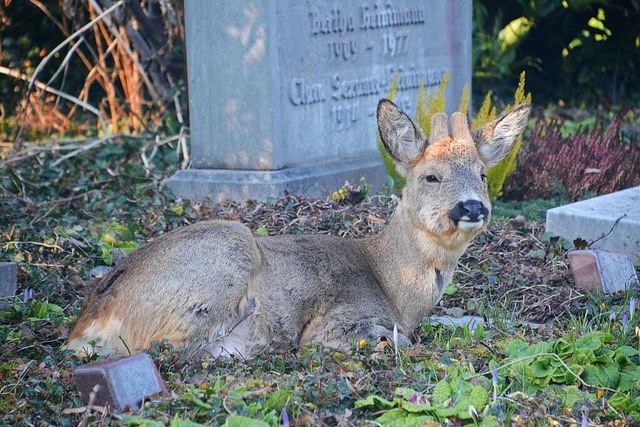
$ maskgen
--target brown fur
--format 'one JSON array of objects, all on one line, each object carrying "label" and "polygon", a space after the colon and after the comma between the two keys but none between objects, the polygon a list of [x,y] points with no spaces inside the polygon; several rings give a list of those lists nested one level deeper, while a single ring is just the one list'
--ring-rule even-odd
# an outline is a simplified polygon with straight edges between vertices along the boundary
[{"label": "brown fur", "polygon": [[250,358],[268,347],[276,349],[295,348],[313,341],[346,351],[352,341],[362,339],[374,341],[381,336],[392,340],[394,326],[399,330],[399,345],[408,345],[410,335],[441,297],[452,276],[459,258],[471,240],[485,228],[491,212],[476,220],[453,221],[451,211],[464,200],[477,200],[489,209],[486,186],[481,177],[487,165],[501,159],[480,156],[507,153],[522,131],[529,109],[521,106],[477,132],[474,141],[462,116],[454,116],[454,138],[444,134],[447,123],[444,114],[433,119],[441,135],[430,144],[409,118],[390,101],[382,100],[378,108],[378,124],[383,143],[407,179],[402,201],[384,231],[371,239],[354,240],[325,236],[254,237],[248,229],[237,222],[208,221],[177,229],[158,238],[135,252],[112,270],[87,298],[67,344],[69,349],[106,353],[123,353],[149,347],[150,342],[166,338],[177,347],[196,353],[207,352],[215,356],[235,354]]}]

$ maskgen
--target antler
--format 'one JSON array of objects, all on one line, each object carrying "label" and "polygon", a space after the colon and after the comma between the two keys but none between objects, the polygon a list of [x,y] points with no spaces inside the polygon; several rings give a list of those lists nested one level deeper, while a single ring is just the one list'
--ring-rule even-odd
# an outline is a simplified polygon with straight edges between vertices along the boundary
[{"label": "antler", "polygon": [[471,135],[467,119],[463,113],[459,112],[454,112],[451,116],[452,135],[454,140],[463,139],[467,140],[471,140]]},{"label": "antler", "polygon": [[447,117],[446,113],[437,113],[432,116],[431,123],[431,134],[429,140],[430,143],[436,142],[440,140],[449,136]]}]

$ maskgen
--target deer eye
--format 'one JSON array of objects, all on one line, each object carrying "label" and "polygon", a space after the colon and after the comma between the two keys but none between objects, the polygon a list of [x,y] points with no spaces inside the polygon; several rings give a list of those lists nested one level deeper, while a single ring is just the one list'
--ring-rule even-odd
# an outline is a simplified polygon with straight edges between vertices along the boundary
[{"label": "deer eye", "polygon": [[429,175],[425,177],[425,180],[430,183],[438,183],[441,181],[434,175]]},{"label": "deer eye", "polygon": [[482,175],[481,173],[481,178],[483,182],[486,182],[487,178],[487,175],[483,173]]}]

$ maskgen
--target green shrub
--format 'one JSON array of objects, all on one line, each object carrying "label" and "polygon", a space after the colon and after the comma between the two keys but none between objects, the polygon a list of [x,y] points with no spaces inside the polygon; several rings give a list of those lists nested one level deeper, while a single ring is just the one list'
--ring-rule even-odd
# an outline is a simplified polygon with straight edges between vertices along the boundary
[{"label": "green shrub", "polygon": [[[415,121],[427,136],[430,132],[430,118],[437,113],[446,111],[445,91],[449,81],[449,73],[446,73],[437,90],[430,92],[428,98],[422,81],[419,86]],[[511,153],[500,163],[487,171],[487,180],[490,199],[495,200],[501,196],[505,180],[515,171],[517,155],[522,143],[521,137],[516,143]],[[404,187],[406,180],[397,172],[393,160],[386,151],[378,134],[377,139],[377,145],[387,169],[392,188],[399,192]],[[473,120],[471,127],[474,129],[483,125],[496,118],[496,108],[491,101],[492,93],[488,92],[475,120]],[[520,104],[531,103],[531,93],[525,93],[525,73],[521,72],[520,79],[514,95],[514,103],[505,108],[505,112]],[[468,115],[470,93],[468,85],[464,85],[458,110]],[[398,77],[397,74],[392,81],[386,97],[392,101],[397,91],[397,85]]]},{"label": "green shrub", "polygon": [[[507,179],[515,170],[516,166],[517,156],[522,144],[522,137],[520,137],[509,155],[503,161],[487,170],[487,183],[489,195],[491,200],[495,200],[499,198],[503,195],[503,188]],[[491,91],[486,96],[477,118],[472,124],[472,129],[479,127],[496,118],[496,108],[491,106]],[[531,93],[525,93],[525,72],[522,72],[514,96],[514,103],[505,107],[505,112],[509,111],[519,104],[531,104]]]}]

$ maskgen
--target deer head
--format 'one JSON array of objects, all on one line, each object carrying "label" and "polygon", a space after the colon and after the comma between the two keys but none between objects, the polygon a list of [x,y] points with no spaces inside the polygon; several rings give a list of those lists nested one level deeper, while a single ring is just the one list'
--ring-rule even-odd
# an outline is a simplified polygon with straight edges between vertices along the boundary
[{"label": "deer head", "polygon": [[458,111],[450,116],[451,134],[446,113],[435,114],[431,120],[431,135],[427,140],[420,128],[412,122],[407,115],[389,100],[383,99],[378,104],[377,114],[380,137],[388,153],[394,159],[398,172],[407,178],[403,194],[403,204],[414,225],[443,246],[466,243],[483,230],[489,222],[491,209],[486,180],[486,168],[496,165],[509,154],[523,130],[530,110],[530,105],[521,105],[471,133],[466,116]]}]

